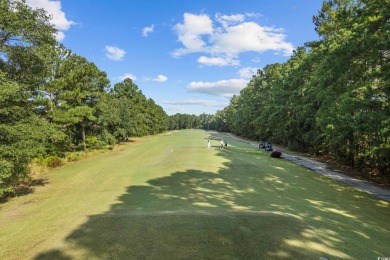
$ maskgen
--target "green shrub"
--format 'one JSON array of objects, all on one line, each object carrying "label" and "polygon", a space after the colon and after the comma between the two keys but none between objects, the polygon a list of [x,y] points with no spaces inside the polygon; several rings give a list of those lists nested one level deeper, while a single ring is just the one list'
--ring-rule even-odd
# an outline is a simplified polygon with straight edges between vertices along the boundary
[{"label": "green shrub", "polygon": [[100,149],[105,147],[106,143],[97,137],[95,136],[90,136],[86,138],[86,144],[88,148],[96,149]]},{"label": "green shrub", "polygon": [[40,166],[44,166],[46,165],[46,161],[44,157],[40,156],[38,157],[33,159],[33,163],[35,163]]},{"label": "green shrub", "polygon": [[85,157],[84,152],[74,152],[72,153],[67,153],[66,156],[67,161],[70,162],[78,161],[84,158]]},{"label": "green shrub", "polygon": [[63,159],[57,156],[50,156],[45,159],[46,163],[46,166],[52,168],[58,167],[64,165],[64,163]]}]

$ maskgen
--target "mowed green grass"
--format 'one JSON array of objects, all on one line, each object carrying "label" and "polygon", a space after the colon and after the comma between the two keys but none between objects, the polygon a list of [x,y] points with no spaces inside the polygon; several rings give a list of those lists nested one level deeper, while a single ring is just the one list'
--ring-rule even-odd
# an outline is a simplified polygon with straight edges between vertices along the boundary
[{"label": "mowed green grass", "polygon": [[[34,192],[0,205],[0,259],[276,259],[290,258],[299,259],[318,259],[324,257],[331,259],[373,259],[390,256],[390,208],[388,203],[328,179],[285,160],[270,158],[268,153],[222,135],[228,142],[228,150],[219,150],[220,134],[196,130],[183,130],[174,133],[137,139],[110,152],[43,174],[44,186],[36,187]],[[207,136],[212,137],[212,149],[207,149]]]}]

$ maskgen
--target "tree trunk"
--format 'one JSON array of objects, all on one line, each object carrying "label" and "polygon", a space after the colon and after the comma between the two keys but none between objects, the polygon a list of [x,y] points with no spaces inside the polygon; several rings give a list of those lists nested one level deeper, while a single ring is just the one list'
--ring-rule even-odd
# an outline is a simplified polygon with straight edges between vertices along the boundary
[{"label": "tree trunk", "polygon": [[84,150],[85,152],[86,148],[86,142],[85,127],[85,116],[82,121],[82,125],[81,123],[82,129],[82,139]]},{"label": "tree trunk", "polygon": [[52,92],[50,92],[50,111],[52,112],[54,108],[53,104],[54,102],[54,96]]}]

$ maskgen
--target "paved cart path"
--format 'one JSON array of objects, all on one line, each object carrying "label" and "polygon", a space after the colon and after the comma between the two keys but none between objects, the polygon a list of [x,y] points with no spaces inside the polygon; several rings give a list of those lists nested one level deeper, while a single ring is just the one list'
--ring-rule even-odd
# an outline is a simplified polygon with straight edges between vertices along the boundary
[{"label": "paved cart path", "polygon": [[[327,164],[310,159],[306,157],[294,155],[287,154],[283,152],[282,157],[297,164],[307,168],[327,177],[331,178],[335,180],[343,183],[370,194],[375,196],[383,200],[390,202],[390,190],[387,190],[374,185],[351,177],[342,173],[330,170],[328,168]],[[253,141],[243,139],[239,137],[229,133],[230,137],[241,141],[253,146],[258,147],[258,143]]]}]

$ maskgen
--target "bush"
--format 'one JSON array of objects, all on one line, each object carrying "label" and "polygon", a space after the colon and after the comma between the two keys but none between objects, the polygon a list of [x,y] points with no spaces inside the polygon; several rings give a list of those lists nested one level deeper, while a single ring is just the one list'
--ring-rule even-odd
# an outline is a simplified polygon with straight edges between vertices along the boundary
[{"label": "bush", "polygon": [[40,166],[45,166],[46,164],[45,158],[44,157],[40,155],[39,157],[33,159],[33,163],[34,163]]},{"label": "bush", "polygon": [[[117,143],[117,140],[115,136],[111,134],[107,131],[103,131],[103,132],[100,136],[101,140],[106,144],[111,145],[113,145]],[[118,139],[118,141],[120,140],[122,139]]]},{"label": "bush", "polygon": [[46,168],[44,163],[40,160],[36,158],[37,159],[32,160],[28,167],[28,176],[30,177],[38,175],[43,172],[44,172],[45,168]]},{"label": "bush", "polygon": [[86,144],[88,148],[95,149],[101,149],[105,147],[106,145],[106,143],[102,140],[96,136],[90,136],[86,138]]},{"label": "bush", "polygon": [[273,151],[270,156],[274,158],[280,158],[282,153],[279,151]]},{"label": "bush", "polygon": [[70,153],[66,153],[66,158],[68,162],[73,162],[78,161],[84,158],[85,157],[85,153],[83,152],[71,152],[73,153],[68,152]]},{"label": "bush", "polygon": [[63,159],[57,156],[50,156],[45,159],[46,163],[46,166],[52,168],[58,167],[64,165],[64,163]]}]

